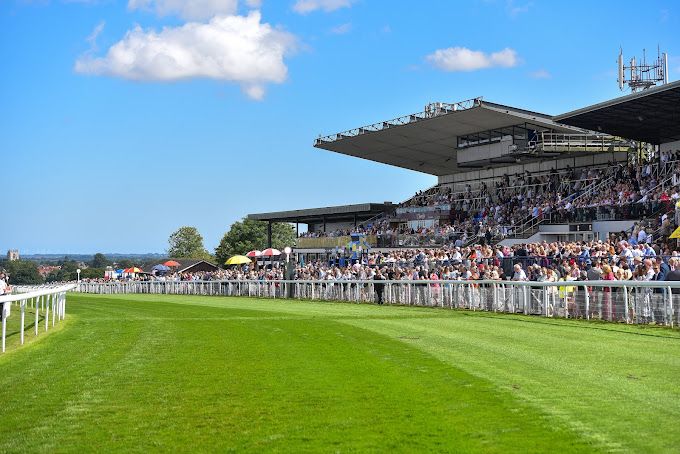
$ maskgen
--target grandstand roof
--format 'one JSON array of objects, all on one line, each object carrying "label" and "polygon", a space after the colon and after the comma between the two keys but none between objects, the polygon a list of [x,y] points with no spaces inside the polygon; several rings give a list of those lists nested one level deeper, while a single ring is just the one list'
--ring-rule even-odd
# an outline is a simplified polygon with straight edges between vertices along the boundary
[{"label": "grandstand roof", "polygon": [[389,210],[394,209],[394,205],[388,201],[384,203],[369,203],[339,206],[285,211],[254,214],[247,215],[248,219],[265,221],[280,222],[296,222],[308,224],[309,223],[322,222],[324,218],[328,221],[351,220],[356,216],[358,221],[365,220]]},{"label": "grandstand roof", "polygon": [[658,144],[680,140],[680,81],[670,83],[580,109],[554,117],[556,121],[574,126],[650,143]]},{"label": "grandstand roof", "polygon": [[443,108],[436,111],[426,111],[316,139],[315,147],[343,154],[392,165],[438,176],[454,173],[459,170],[454,154],[458,136],[468,135],[508,127],[527,124],[566,133],[583,132],[578,128],[558,124],[548,115],[484,101],[480,98],[455,104],[443,104]]}]

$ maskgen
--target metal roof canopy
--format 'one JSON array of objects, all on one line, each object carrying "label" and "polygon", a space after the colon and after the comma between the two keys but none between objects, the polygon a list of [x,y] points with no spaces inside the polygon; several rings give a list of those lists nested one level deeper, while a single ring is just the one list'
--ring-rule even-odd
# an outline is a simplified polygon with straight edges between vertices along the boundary
[{"label": "metal roof canopy", "polygon": [[670,83],[652,88],[556,116],[554,120],[570,125],[654,144],[660,144],[680,140],[680,81]]},{"label": "metal roof canopy", "polygon": [[383,212],[396,208],[392,203],[366,203],[361,204],[327,207],[297,210],[252,214],[247,215],[248,219],[264,221],[279,222],[291,222],[308,223],[321,222],[324,218],[328,221],[349,220],[353,220],[355,215],[360,219],[366,220]]},{"label": "metal roof canopy", "polygon": [[471,106],[445,110],[435,115],[428,116],[427,111],[317,139],[314,146],[326,150],[439,176],[451,174],[460,171],[455,158],[457,137],[514,126],[520,126],[526,123],[558,132],[570,133],[583,132],[580,129],[555,123],[551,116],[484,101],[477,97]]}]

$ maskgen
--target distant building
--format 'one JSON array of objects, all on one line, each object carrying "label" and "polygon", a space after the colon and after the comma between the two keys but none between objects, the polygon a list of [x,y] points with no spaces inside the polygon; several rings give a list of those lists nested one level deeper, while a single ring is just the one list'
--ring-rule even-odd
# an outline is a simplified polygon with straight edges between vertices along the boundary
[{"label": "distant building", "polygon": [[41,265],[38,266],[38,270],[39,274],[43,277],[45,277],[48,275],[53,272],[59,271],[61,268],[61,266]]},{"label": "distant building", "polygon": [[7,253],[7,259],[10,261],[15,261],[20,259],[19,250],[17,249],[13,249],[15,250],[10,249]]}]

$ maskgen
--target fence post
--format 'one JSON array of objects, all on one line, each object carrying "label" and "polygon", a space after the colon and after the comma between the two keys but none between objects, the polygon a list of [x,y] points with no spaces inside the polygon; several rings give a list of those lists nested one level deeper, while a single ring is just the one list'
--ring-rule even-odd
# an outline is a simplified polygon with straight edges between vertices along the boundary
[{"label": "fence post", "polygon": [[670,324],[672,329],[674,326],[674,302],[673,295],[671,292],[671,296],[670,300],[671,304],[670,311],[670,316],[671,322]]},{"label": "fence post", "polygon": [[21,318],[20,337],[20,341],[23,346],[24,342],[24,334],[25,314],[26,300],[22,300],[20,304],[21,312]]},{"label": "fence post", "polygon": [[8,303],[4,303],[0,304],[0,314],[2,317],[2,351],[4,354],[5,350],[6,330],[6,322],[5,305],[10,304]]},{"label": "fence post", "polygon": [[50,298],[46,301],[45,308],[45,331],[48,331],[49,321],[50,304],[49,299],[51,299],[51,295],[47,298]]},{"label": "fence post", "polygon": [[37,336],[38,335],[39,317],[40,304],[42,297],[40,296],[41,297],[37,297],[35,307],[35,336]]},{"label": "fence post", "polygon": [[583,286],[585,297],[585,301],[586,319],[589,320],[590,318],[590,298],[587,284]]}]

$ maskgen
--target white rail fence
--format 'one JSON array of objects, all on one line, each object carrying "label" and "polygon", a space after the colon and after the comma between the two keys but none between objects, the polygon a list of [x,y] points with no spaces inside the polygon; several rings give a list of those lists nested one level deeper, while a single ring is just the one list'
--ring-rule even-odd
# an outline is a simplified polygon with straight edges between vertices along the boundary
[{"label": "white rail fence", "polygon": [[35,335],[38,336],[41,309],[44,315],[44,328],[47,332],[51,323],[54,328],[56,321],[64,320],[66,312],[66,292],[75,288],[77,284],[69,284],[69,285],[38,287],[15,287],[16,294],[6,295],[0,296],[0,305],[1,309],[0,314],[2,318],[2,352],[5,353],[7,328],[7,319],[11,314],[12,303],[19,308],[21,320],[20,327],[20,343],[24,344],[25,320],[26,307],[35,308],[35,320],[34,325]]},{"label": "white rail fence", "polygon": [[190,295],[229,296],[354,302],[358,303],[377,302],[380,292],[385,304],[424,306],[536,315],[547,317],[571,318],[640,324],[655,324],[673,327],[679,323],[680,282],[599,281],[529,282],[499,281],[369,281],[152,281],[146,282],[80,283],[76,291],[100,294],[127,294],[134,293]]}]

